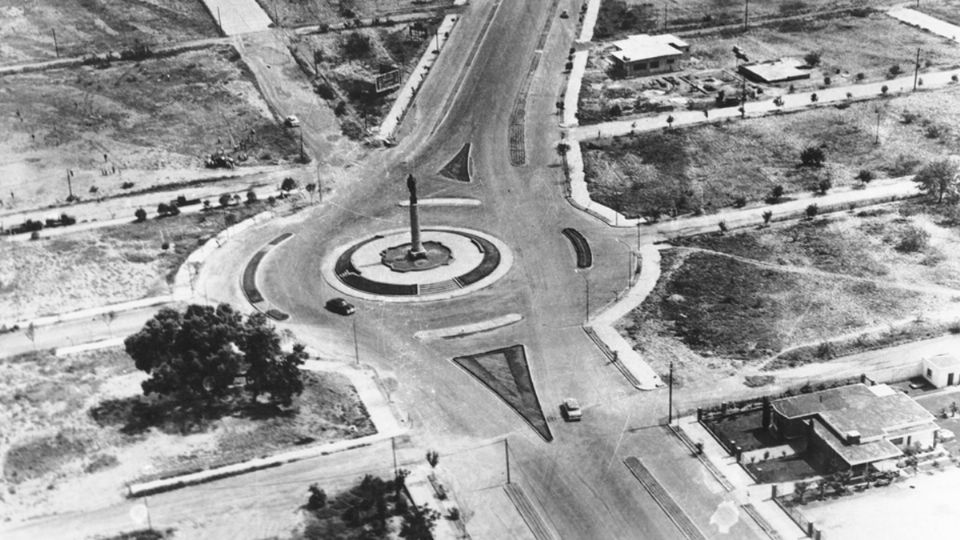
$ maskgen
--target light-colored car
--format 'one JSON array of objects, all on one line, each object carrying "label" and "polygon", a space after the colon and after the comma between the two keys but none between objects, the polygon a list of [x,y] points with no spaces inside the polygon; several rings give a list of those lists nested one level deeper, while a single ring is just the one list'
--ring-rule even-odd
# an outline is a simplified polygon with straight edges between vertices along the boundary
[{"label": "light-colored car", "polygon": [[297,116],[293,115],[285,117],[284,122],[287,127],[300,127],[300,121]]},{"label": "light-colored car", "polygon": [[573,398],[566,398],[561,405],[561,412],[565,420],[569,422],[578,421],[582,420],[582,410],[577,400]]}]

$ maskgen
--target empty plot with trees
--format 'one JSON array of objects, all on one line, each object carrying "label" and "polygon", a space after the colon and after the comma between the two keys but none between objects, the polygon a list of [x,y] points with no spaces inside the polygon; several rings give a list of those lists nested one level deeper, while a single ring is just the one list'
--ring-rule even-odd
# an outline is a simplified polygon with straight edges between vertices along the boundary
[{"label": "empty plot with trees", "polygon": [[[952,152],[960,134],[953,128],[960,119],[960,88],[952,87],[932,95],[926,93],[798,112],[785,116],[771,116],[735,122],[653,132],[583,143],[586,179],[593,199],[632,217],[704,211],[769,199],[779,185],[783,195],[801,191],[820,191],[821,181],[829,181],[829,187],[860,184],[861,171],[868,171],[869,180],[914,174],[925,164]],[[818,167],[815,159],[805,166],[801,156],[808,147],[821,149],[824,160]]]}]

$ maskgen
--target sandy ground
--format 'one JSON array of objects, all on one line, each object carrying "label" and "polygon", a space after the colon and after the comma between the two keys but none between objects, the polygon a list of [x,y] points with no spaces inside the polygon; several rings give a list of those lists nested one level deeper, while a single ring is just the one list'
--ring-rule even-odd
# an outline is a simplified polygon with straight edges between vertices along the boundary
[{"label": "sandy ground", "polygon": [[56,58],[54,31],[61,56],[71,56],[122,49],[130,46],[137,40],[150,45],[166,45],[194,39],[217,36],[217,29],[212,18],[199,0],[99,0],[95,2],[80,0],[0,0],[0,63],[9,64],[35,60]]},{"label": "sandy ground", "polygon": [[960,469],[952,467],[942,472],[924,473],[884,488],[874,489],[837,500],[811,503],[801,508],[803,513],[825,532],[825,536],[833,540],[857,540],[867,538],[920,538],[934,540],[955,538],[960,522],[960,503],[955,496],[960,484]]},{"label": "sandy ground", "polygon": [[0,206],[0,211],[22,210],[65,201],[69,193],[87,200],[183,180],[202,170],[205,157],[221,149],[244,161],[241,165],[269,165],[298,157],[299,146],[293,131],[279,125],[259,92],[245,64],[231,47],[218,46],[171,57],[135,63],[121,62],[102,69],[90,66],[6,76],[0,83]]}]

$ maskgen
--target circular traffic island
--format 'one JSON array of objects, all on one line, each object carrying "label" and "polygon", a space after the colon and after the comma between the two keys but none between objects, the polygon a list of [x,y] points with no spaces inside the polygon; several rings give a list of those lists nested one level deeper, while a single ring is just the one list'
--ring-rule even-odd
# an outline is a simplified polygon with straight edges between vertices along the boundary
[{"label": "circular traffic island", "polygon": [[507,246],[494,237],[475,230],[450,227],[422,229],[422,250],[412,250],[409,230],[401,229],[387,231],[338,248],[325,259],[322,268],[325,279],[335,288],[343,293],[366,299],[397,302],[412,302],[438,300],[465,295],[490,285],[504,275],[512,264],[512,254]]}]

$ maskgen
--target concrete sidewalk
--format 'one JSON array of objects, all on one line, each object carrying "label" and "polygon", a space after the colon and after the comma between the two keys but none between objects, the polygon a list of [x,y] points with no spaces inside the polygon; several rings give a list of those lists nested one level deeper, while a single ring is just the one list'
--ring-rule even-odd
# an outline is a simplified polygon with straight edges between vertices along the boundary
[{"label": "concrete sidewalk", "polygon": [[617,321],[639,306],[652,291],[660,277],[660,251],[654,244],[647,244],[640,248],[642,270],[637,281],[620,300],[590,321],[587,324],[615,355],[619,361],[639,383],[641,389],[649,390],[664,386],[661,379],[642,357],[620,334],[615,327]]},{"label": "concrete sidewalk", "polygon": [[268,30],[272,25],[272,21],[268,15],[255,0],[202,0],[223,34],[227,36]]},{"label": "concrete sidewalk", "polygon": [[920,12],[901,6],[888,10],[887,15],[896,19],[904,23],[941,36],[956,42],[960,36],[960,27]]},{"label": "concrete sidewalk", "polygon": [[703,443],[703,454],[734,487],[733,493],[739,505],[751,503],[760,516],[785,540],[803,539],[807,536],[771,499],[771,484],[757,484],[742,468],[733,457],[729,455],[702,425],[697,422],[695,415],[677,419],[679,429],[693,441]]}]

